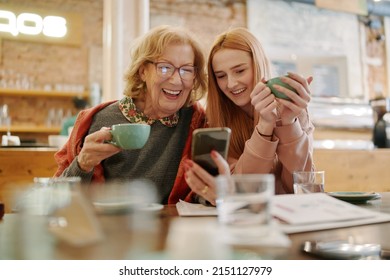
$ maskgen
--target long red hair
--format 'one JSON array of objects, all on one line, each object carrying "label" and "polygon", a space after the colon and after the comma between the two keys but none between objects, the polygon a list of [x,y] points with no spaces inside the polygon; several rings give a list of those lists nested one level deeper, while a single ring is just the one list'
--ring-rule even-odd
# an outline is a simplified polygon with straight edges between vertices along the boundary
[{"label": "long red hair", "polygon": [[218,86],[216,78],[213,70],[212,63],[215,53],[222,49],[231,49],[244,51],[249,53],[252,59],[254,74],[254,78],[253,85],[257,84],[262,78],[269,79],[271,75],[271,65],[265,54],[262,45],[256,37],[245,28],[239,27],[227,31],[219,35],[213,43],[208,59],[208,88],[206,113],[210,127],[230,127],[232,131],[229,153],[229,157],[238,158],[243,152],[246,141],[251,137],[255,124],[258,120],[258,114],[254,114],[254,119],[249,116],[239,107],[232,102],[222,91]]}]

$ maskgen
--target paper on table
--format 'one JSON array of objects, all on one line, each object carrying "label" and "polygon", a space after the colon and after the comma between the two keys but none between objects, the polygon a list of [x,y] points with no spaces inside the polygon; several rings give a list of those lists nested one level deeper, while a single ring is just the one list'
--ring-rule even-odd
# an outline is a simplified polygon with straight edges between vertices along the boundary
[{"label": "paper on table", "polygon": [[366,218],[375,216],[375,212],[357,206],[334,198],[324,193],[311,193],[313,194],[297,195],[280,195],[273,197],[271,211],[272,215],[290,224],[311,224],[335,221],[345,221]]},{"label": "paper on table", "polygon": [[[289,224],[308,224],[321,223],[335,221],[351,220],[365,218],[374,216],[377,213],[334,198],[324,193],[311,193],[313,194],[297,195],[277,195],[271,198],[271,212],[273,216]],[[217,216],[217,211],[216,207],[212,207],[199,204],[189,203],[181,200],[176,205],[178,212],[180,216]]]},{"label": "paper on table", "polygon": [[324,193],[312,193],[314,194],[294,195],[279,195],[273,197],[271,211],[272,215],[286,222],[280,224],[280,229],[286,233],[295,233],[346,227],[368,224],[380,223],[390,221],[390,215],[366,209],[360,207],[334,198]]},{"label": "paper on table", "polygon": [[[311,193],[313,194],[297,195],[279,195],[272,197],[271,204],[271,212],[273,216],[289,224],[299,225],[300,224],[313,224],[338,221],[347,221],[371,217],[377,215],[377,213],[337,199],[323,193]],[[181,200],[176,205],[178,212],[180,216],[217,216],[217,208],[200,204],[189,203]]]},{"label": "paper on table", "polygon": [[211,206],[207,206],[200,204],[189,203],[182,200],[180,200],[176,205],[177,210],[179,215],[182,216],[217,216],[217,211],[216,207]]},{"label": "paper on table", "polygon": [[281,231],[287,234],[315,231],[322,230],[340,228],[350,227],[369,224],[373,224],[386,222],[390,222],[390,215],[378,212],[373,217],[357,219],[358,220],[342,221],[313,224],[293,225],[287,224],[280,224],[279,227]]}]

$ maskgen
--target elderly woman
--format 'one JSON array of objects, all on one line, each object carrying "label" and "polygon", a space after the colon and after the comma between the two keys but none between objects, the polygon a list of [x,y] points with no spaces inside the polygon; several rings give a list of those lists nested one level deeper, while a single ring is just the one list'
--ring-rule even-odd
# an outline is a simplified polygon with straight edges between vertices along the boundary
[{"label": "elderly woman", "polygon": [[[167,26],[160,26],[151,30],[137,41],[131,54],[131,62],[125,75],[126,86],[123,99],[104,103],[92,108],[80,112],[76,121],[68,142],[55,156],[58,166],[55,176],[80,176],[83,183],[125,180],[140,178],[145,178],[154,182],[157,188],[161,203],[172,204],[182,199],[188,201],[192,201],[194,196],[184,179],[183,160],[190,157],[191,138],[193,130],[205,126],[205,115],[204,111],[197,101],[202,98],[206,90],[205,59],[199,43],[189,32],[182,28]],[[151,125],[150,137],[144,147],[138,150],[123,150],[106,142],[112,139],[110,131],[112,125],[122,123],[146,123]]]},{"label": "elderly woman", "polygon": [[[240,174],[263,173],[271,173],[275,175],[275,194],[293,193],[293,171],[298,170],[310,171],[315,169],[313,161],[313,135],[314,127],[310,120],[307,108],[311,98],[309,85],[313,77],[307,79],[295,73],[290,73],[280,79],[294,89],[297,93],[285,87],[277,86],[277,90],[286,95],[290,100],[278,98],[272,94],[265,81],[271,78],[271,66],[261,44],[254,35],[244,28],[233,28],[219,35],[216,39],[211,49],[208,61],[208,89],[206,114],[211,127],[227,126],[231,128],[232,132],[228,157],[228,161],[231,172]],[[185,163],[187,181],[192,189],[211,204],[215,205],[216,189],[214,178],[193,161],[189,160]],[[211,155],[219,166],[219,173],[229,173],[227,163],[214,151]]]}]

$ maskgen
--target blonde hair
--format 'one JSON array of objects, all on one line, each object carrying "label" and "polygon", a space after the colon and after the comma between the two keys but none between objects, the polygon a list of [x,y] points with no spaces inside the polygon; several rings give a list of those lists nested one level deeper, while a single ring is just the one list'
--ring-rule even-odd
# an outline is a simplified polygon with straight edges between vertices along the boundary
[{"label": "blonde hair", "polygon": [[238,158],[243,152],[246,140],[250,138],[254,128],[255,122],[258,118],[257,113],[254,119],[250,117],[239,107],[232,102],[222,91],[218,86],[216,78],[213,70],[212,63],[215,53],[222,49],[231,49],[244,51],[250,54],[253,63],[254,75],[253,85],[257,84],[262,78],[269,79],[271,74],[270,62],[266,56],[261,44],[254,35],[250,33],[247,29],[239,27],[227,31],[219,35],[213,43],[208,59],[208,88],[206,114],[211,127],[221,127],[226,126],[232,128],[232,133],[229,152],[230,157]]},{"label": "blonde hair", "polygon": [[201,99],[205,94],[207,87],[205,69],[205,57],[201,47],[194,35],[184,28],[165,25],[162,25],[154,28],[141,37],[137,39],[131,53],[131,62],[126,71],[124,77],[125,83],[124,95],[134,98],[138,97],[146,92],[146,87],[139,74],[139,70],[141,66],[160,58],[166,49],[171,44],[187,44],[191,46],[194,53],[194,65],[196,68],[196,76],[194,80],[194,84],[192,93],[187,101],[186,105],[190,104],[194,101]]}]

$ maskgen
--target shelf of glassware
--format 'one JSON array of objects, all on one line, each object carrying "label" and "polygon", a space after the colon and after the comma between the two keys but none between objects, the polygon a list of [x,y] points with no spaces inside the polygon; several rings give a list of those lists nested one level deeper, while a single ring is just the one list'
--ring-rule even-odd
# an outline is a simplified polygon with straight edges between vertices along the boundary
[{"label": "shelf of glassware", "polygon": [[1,88],[0,90],[0,94],[3,96],[9,96],[13,97],[17,96],[30,97],[63,97],[65,98],[74,97],[89,98],[89,92],[85,91],[81,92],[61,91],[49,91],[41,90],[23,89],[19,89]]}]

